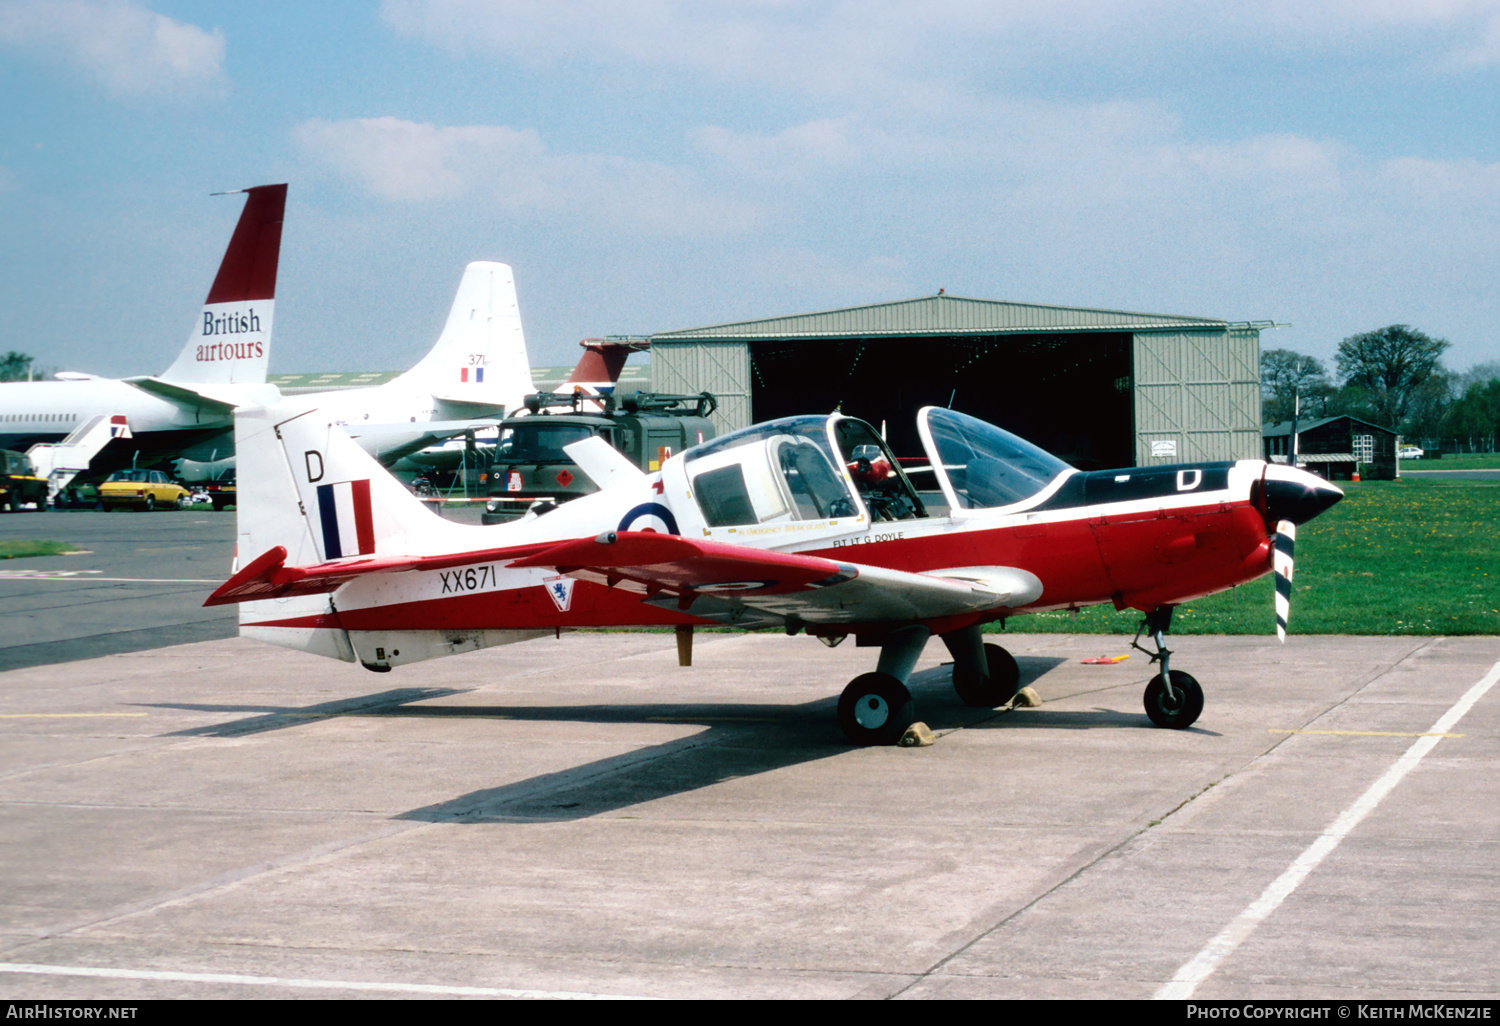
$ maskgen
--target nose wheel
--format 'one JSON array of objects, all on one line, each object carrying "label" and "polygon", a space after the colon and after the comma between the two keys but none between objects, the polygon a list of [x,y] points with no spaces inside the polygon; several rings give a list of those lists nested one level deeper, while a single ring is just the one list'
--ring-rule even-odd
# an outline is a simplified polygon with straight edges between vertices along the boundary
[{"label": "nose wheel", "polygon": [[1192,676],[1180,671],[1174,671],[1170,674],[1172,688],[1168,691],[1162,674],[1153,678],[1148,685],[1143,696],[1145,711],[1153,723],[1160,727],[1175,729],[1186,728],[1196,721],[1203,709],[1204,697],[1201,686]]},{"label": "nose wheel", "polygon": [[[1143,695],[1144,710],[1156,726],[1172,729],[1183,729],[1193,724],[1200,716],[1204,703],[1203,689],[1192,675],[1170,669],[1171,650],[1165,647],[1164,636],[1170,625],[1172,606],[1163,606],[1148,613],[1131,646],[1151,655],[1151,661],[1161,663],[1162,671],[1150,681]],[[1138,643],[1142,633],[1148,634],[1155,643],[1157,651],[1153,654]]]},{"label": "nose wheel", "polygon": [[856,677],[842,692],[838,705],[838,722],[847,738],[857,746],[895,745],[915,720],[914,701],[910,692],[902,682],[892,675],[872,671]]}]

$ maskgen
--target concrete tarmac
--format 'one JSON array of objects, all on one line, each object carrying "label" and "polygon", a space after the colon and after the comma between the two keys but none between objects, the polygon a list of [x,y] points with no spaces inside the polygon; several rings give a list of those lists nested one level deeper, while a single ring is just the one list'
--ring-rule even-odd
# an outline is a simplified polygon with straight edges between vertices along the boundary
[{"label": "concrete tarmac", "polygon": [[11,513],[0,516],[0,537],[19,540],[51,540],[74,546],[75,552],[65,556],[0,559],[0,670],[62,662],[121,652],[142,651],[174,644],[238,636],[237,615],[232,609],[202,607],[203,600],[229,576],[235,541],[235,515],[231,512],[161,510],[150,513],[88,511]]},{"label": "concrete tarmac", "polygon": [[578,633],[399,669],[384,675],[235,638],[0,672],[0,995],[8,999],[517,996],[900,998],[1148,998],[1188,975],[1198,998],[1484,999],[1500,991],[1500,687],[1476,693],[1500,659],[1495,638],[1176,638],[1174,664],[1204,683],[1207,709],[1189,731],[1153,729],[1141,710],[1146,658],[1093,667],[1080,658],[1129,651],[1120,638],[1003,634],[1043,706],[1009,711],[967,709],[953,694],[941,644],[931,643],[912,683],[920,715],[939,736],[930,748],[851,749],[833,721],[842,684],[874,666],[875,652],[798,637],[699,634],[693,668],[678,668],[671,634]]}]

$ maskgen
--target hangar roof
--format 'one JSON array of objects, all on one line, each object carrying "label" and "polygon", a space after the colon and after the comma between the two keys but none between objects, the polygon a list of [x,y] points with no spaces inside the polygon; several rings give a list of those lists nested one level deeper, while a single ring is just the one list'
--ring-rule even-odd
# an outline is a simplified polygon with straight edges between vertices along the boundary
[{"label": "hangar roof", "polygon": [[731,323],[653,334],[652,342],[753,340],[767,339],[976,334],[1004,334],[1026,332],[1111,331],[1141,331],[1171,329],[1225,329],[1230,323],[1219,319],[1054,306],[965,298],[941,294],[933,296],[828,311]]}]

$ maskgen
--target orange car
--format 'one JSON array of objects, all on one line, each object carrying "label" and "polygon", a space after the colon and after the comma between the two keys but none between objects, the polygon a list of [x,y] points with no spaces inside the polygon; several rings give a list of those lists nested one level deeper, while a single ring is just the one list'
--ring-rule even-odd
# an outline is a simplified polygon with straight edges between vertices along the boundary
[{"label": "orange car", "polygon": [[105,511],[109,512],[122,508],[137,508],[149,511],[158,508],[183,509],[191,502],[187,488],[168,480],[163,471],[136,469],[118,471],[99,487],[99,495]]}]

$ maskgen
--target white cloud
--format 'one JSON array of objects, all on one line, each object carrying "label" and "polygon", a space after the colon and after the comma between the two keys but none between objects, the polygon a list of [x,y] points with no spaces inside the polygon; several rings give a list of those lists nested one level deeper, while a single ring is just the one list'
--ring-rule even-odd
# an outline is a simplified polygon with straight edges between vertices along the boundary
[{"label": "white cloud", "polygon": [[776,133],[741,132],[718,126],[704,126],[691,133],[699,151],[715,160],[720,166],[747,177],[782,181],[804,178],[851,166],[868,157],[873,143],[866,132],[849,117],[814,120]]},{"label": "white cloud", "polygon": [[561,4],[538,0],[384,0],[380,16],[394,31],[463,54],[493,54],[543,68],[564,63],[682,70],[710,80],[747,83],[817,95],[936,106],[960,83],[1004,78],[1013,67],[1050,68],[1085,53],[1097,69],[1165,57],[1180,60],[1185,49],[1395,53],[1414,65],[1477,66],[1500,60],[1500,0],[1289,0],[1227,5],[1194,0],[915,0],[896,4],[770,0],[637,0],[582,0]]},{"label": "white cloud", "polygon": [[478,201],[486,211],[582,219],[598,225],[622,225],[666,236],[743,232],[755,219],[752,205],[713,195],[689,170],[614,155],[553,153],[534,130],[495,126],[439,126],[383,117],[332,122],[320,120],[306,121],[293,131],[298,144],[325,167],[356,181],[375,196],[396,202]]},{"label": "white cloud", "polygon": [[215,92],[224,88],[224,36],[217,28],[210,32],[148,10],[129,0],[10,0],[0,4],[0,41],[59,56],[88,73],[113,94],[124,96],[170,95]]}]

